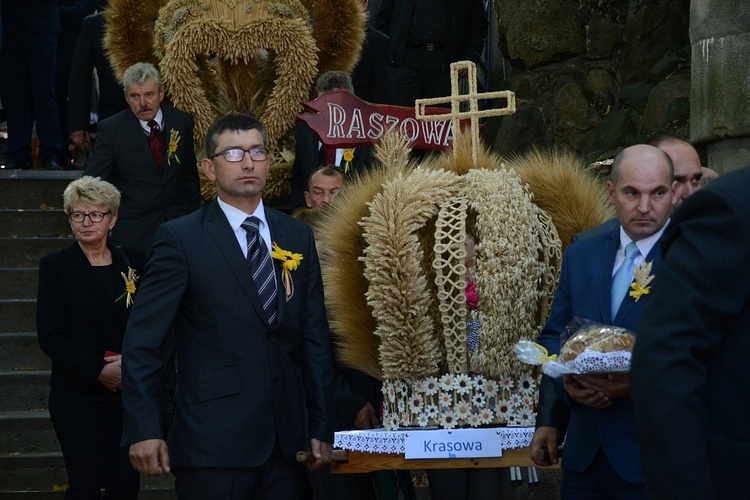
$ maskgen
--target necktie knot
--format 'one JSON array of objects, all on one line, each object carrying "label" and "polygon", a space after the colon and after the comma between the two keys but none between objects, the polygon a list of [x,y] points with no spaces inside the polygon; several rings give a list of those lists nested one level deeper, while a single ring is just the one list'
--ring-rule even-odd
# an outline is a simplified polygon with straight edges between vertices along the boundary
[{"label": "necktie knot", "polygon": [[154,130],[154,129],[158,131],[159,130],[160,130],[158,123],[154,120],[151,120],[147,123],[150,128],[150,129]]},{"label": "necktie knot", "polygon": [[241,225],[248,233],[253,232],[258,233],[259,231],[260,219],[254,216],[246,218]]},{"label": "necktie knot", "polygon": [[635,242],[630,242],[626,247],[624,251],[625,257],[632,260],[636,258],[640,253],[640,252]]}]

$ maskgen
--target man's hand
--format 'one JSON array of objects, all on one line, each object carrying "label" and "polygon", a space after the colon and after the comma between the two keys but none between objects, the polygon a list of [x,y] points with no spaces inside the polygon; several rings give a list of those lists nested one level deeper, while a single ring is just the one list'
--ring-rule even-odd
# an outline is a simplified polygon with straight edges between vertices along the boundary
[{"label": "man's hand", "polygon": [[582,405],[592,407],[598,409],[604,409],[612,404],[611,399],[603,393],[591,388],[588,388],[581,383],[578,375],[563,375],[563,385],[566,391],[573,400]]},{"label": "man's hand", "polygon": [[579,375],[575,376],[578,383],[584,387],[601,393],[611,400],[627,397],[630,397],[629,374],[625,373],[617,374],[612,373],[604,375]]},{"label": "man's hand", "polygon": [[78,149],[84,151],[90,151],[92,148],[92,143],[89,132],[85,130],[79,130],[71,132],[71,139]]},{"label": "man's hand", "polygon": [[98,377],[98,381],[109,390],[113,392],[117,392],[122,389],[121,366],[121,355],[114,356],[109,356],[104,358],[106,364],[102,369]]},{"label": "man's hand", "polygon": [[[550,426],[540,426],[535,432],[530,443],[531,453],[531,457],[535,464],[539,466],[550,466],[558,463],[558,444],[560,441],[560,433],[557,428]],[[542,458],[545,450],[548,452],[548,457]]]},{"label": "man's hand", "polygon": [[308,462],[307,466],[310,471],[314,471],[331,462],[332,450],[332,444],[313,438],[310,439],[311,446],[311,451],[315,460],[312,462]]},{"label": "man's hand", "polygon": [[380,424],[374,409],[370,403],[368,402],[357,414],[354,419],[355,427],[359,430],[371,429],[379,427]]},{"label": "man's hand", "polygon": [[142,474],[147,476],[160,474],[170,472],[170,466],[167,443],[161,439],[151,439],[131,444],[129,451],[129,455],[132,466]]}]

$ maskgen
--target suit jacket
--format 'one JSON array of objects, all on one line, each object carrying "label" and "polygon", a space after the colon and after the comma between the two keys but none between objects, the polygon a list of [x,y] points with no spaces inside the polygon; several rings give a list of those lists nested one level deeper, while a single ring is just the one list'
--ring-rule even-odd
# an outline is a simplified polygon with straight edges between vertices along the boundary
[{"label": "suit jacket", "polygon": [[585,239],[589,237],[619,229],[620,225],[619,220],[615,217],[605,222],[582,231],[573,235],[571,239],[571,243],[574,243],[580,240]]},{"label": "suit jacket", "polygon": [[746,360],[750,351],[750,266],[750,197],[750,169],[746,168],[723,175],[680,205],[662,239],[662,256],[639,327],[639,336],[633,354],[631,382],[648,489],[655,499],[683,498],[720,499],[736,497],[747,486],[747,473],[743,457],[750,453],[750,397],[750,374]]},{"label": "suit jacket", "polygon": [[[487,35],[488,21],[484,5],[481,0],[471,0],[464,2],[457,0],[449,0],[449,12],[450,24],[445,42],[446,47],[443,65],[462,60],[469,60],[476,63],[480,61]],[[414,0],[383,0],[377,18],[377,28],[390,37],[389,55],[393,64],[399,64],[405,48],[412,16],[412,10],[414,6]],[[439,39],[432,42],[441,42]]]},{"label": "suit jacket", "polygon": [[389,41],[388,37],[371,26],[367,26],[365,38],[359,60],[351,75],[355,95],[368,102],[382,104],[394,104],[392,77],[392,68],[388,54]]},{"label": "suit jacket", "polygon": [[[319,167],[319,137],[304,122],[298,121],[295,130],[295,158],[293,163],[290,177],[291,191],[290,207],[292,210],[302,207],[306,207],[304,193],[307,189],[310,175]],[[368,146],[355,147],[353,163],[346,176],[350,176],[369,167],[372,160],[372,148]]]},{"label": "suit jacket", "polygon": [[92,78],[92,71],[96,69],[99,81],[98,117],[101,121],[127,108],[122,87],[117,81],[105,53],[103,44],[104,28],[104,16],[101,12],[84,18],[71,65],[68,90],[68,102],[69,114],[68,129],[71,131],[88,130],[90,121]]},{"label": "suit jacket", "polygon": [[[624,299],[613,322],[611,318],[611,293],[612,271],[619,244],[619,226],[616,230],[591,237],[567,247],[564,254],[560,280],[548,320],[537,341],[546,347],[552,355],[560,352],[560,335],[565,331],[565,327],[575,316],[604,324],[620,326],[636,332],[639,319],[647,298],[636,301],[628,295]],[[636,436],[636,431],[631,398],[615,399],[611,406],[602,410],[581,406],[568,397],[562,385],[562,379],[556,379],[555,384],[555,395],[550,394],[548,381],[540,394],[539,414],[543,421],[537,425],[554,425],[564,430],[564,420],[569,415],[565,452],[562,465],[565,470],[583,472],[590,465],[601,445],[613,467],[621,477],[632,482],[644,482]],[[644,261],[655,261],[659,255],[659,247],[657,243]],[[558,413],[559,423],[544,419],[549,417],[550,407]],[[561,402],[565,402],[571,408],[569,413],[560,411]],[[654,263],[652,274],[659,271]]]},{"label": "suit jacket", "polygon": [[31,34],[56,34],[61,32],[61,25],[56,0],[30,0],[20,1],[4,0],[0,3],[2,10],[4,36],[27,36]]},{"label": "suit jacket", "polygon": [[279,318],[275,327],[268,326],[247,262],[223,211],[215,200],[209,207],[160,226],[125,339],[123,365],[123,400],[126,418],[124,443],[128,444],[161,436],[159,408],[159,345],[173,327],[176,338],[178,377],[174,416],[168,439],[170,459],[176,465],[196,467],[256,467],[269,459],[277,439],[287,461],[294,462],[296,451],[309,448],[309,436],[333,443],[334,420],[332,358],[320,270],[311,229],[305,224],[268,207],[264,208],[273,240],[283,249],[304,255],[299,267],[291,273],[295,292],[287,302],[278,266],[276,267]]},{"label": "suit jacket", "polygon": [[[110,392],[98,382],[98,377],[105,364],[103,359],[106,351],[122,352],[122,343],[128,318],[131,308],[126,308],[124,300],[114,302],[124,291],[125,284],[120,272],[128,272],[128,265],[117,250],[110,244],[113,262],[112,282],[106,285],[98,274],[99,269],[92,267],[77,242],[70,247],[43,257],[40,262],[37,301],[37,329],[40,348],[53,360],[49,385],[87,392]],[[144,252],[131,249],[124,249],[131,267],[141,276],[145,270],[146,257]]]},{"label": "suit jacket", "polygon": [[114,242],[148,250],[153,243],[156,230],[161,223],[187,214],[197,209],[200,203],[200,189],[193,140],[193,117],[175,108],[162,104],[165,137],[168,144],[171,130],[177,130],[180,135],[176,156],[180,162],[173,156],[163,169],[158,167],[151,152],[148,139],[135,115],[128,108],[99,123],[96,144],[84,168],[84,175],[98,176],[116,186],[122,194],[118,223],[113,230],[112,238]]}]

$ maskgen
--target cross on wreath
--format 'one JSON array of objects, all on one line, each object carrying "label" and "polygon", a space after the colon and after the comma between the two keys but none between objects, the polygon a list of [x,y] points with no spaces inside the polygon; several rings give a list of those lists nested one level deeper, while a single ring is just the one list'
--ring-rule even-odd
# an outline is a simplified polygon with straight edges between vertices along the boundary
[{"label": "cross on wreath", "polygon": [[[450,64],[451,76],[451,95],[447,97],[420,99],[415,100],[415,118],[424,121],[439,121],[451,117],[454,137],[453,155],[457,156],[456,141],[462,136],[458,132],[460,128],[460,119],[471,119],[470,136],[472,147],[472,164],[477,165],[479,138],[479,118],[494,116],[502,116],[515,113],[516,109],[515,102],[515,94],[511,91],[501,91],[478,93],[477,86],[476,63],[469,61],[460,61]],[[502,108],[479,110],[478,103],[480,99],[502,99],[507,99],[507,106]],[[426,106],[444,104],[450,102],[451,106],[451,113],[427,115],[425,110]],[[465,94],[460,94],[459,83],[459,72],[463,69],[468,69],[469,92]],[[460,105],[464,102],[469,102],[469,111],[460,111]]]}]

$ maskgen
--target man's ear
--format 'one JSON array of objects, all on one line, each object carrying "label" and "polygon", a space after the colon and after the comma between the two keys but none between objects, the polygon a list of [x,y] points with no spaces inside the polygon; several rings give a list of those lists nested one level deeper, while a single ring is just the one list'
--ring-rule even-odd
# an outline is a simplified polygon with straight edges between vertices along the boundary
[{"label": "man's ear", "polygon": [[313,208],[312,206],[312,202],[310,194],[307,190],[306,192],[305,190],[304,195],[307,207],[309,208]]},{"label": "man's ear", "polygon": [[216,176],[214,170],[213,162],[209,158],[205,158],[201,160],[201,166],[205,175],[211,182],[215,182]]},{"label": "man's ear", "polygon": [[615,203],[614,195],[615,191],[613,183],[611,181],[607,181],[607,190],[610,203],[614,205]]}]

